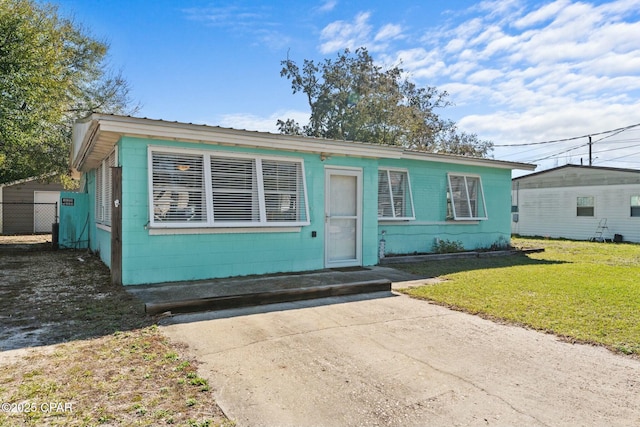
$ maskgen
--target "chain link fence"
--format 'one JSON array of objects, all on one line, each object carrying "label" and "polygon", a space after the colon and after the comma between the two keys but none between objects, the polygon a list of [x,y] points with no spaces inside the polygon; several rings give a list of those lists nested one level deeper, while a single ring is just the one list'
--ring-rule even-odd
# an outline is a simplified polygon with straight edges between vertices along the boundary
[{"label": "chain link fence", "polygon": [[58,203],[38,203],[0,202],[0,234],[9,235],[27,234],[52,233],[52,225],[58,222],[59,212],[59,208]]}]

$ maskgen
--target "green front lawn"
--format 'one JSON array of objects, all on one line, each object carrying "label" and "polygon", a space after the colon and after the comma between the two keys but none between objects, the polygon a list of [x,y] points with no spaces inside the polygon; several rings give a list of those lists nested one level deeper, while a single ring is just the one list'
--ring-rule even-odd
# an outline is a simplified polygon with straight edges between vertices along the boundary
[{"label": "green front lawn", "polygon": [[574,341],[600,344],[627,354],[640,354],[640,245],[513,238],[512,245],[519,247],[542,247],[546,251],[522,256],[436,261],[402,265],[397,267],[418,274],[447,278],[443,283],[405,290],[407,294],[482,316],[507,321],[550,332]]}]

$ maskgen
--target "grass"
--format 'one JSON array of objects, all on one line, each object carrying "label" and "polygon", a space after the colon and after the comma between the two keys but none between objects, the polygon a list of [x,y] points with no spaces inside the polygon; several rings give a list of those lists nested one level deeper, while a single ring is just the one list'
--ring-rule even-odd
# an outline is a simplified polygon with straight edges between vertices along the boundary
[{"label": "grass", "polygon": [[52,354],[31,356],[14,364],[0,366],[0,402],[25,406],[34,410],[10,413],[0,411],[0,426],[98,426],[102,425],[143,426],[169,425],[184,426],[228,426],[233,425],[218,408],[206,380],[198,376],[195,362],[183,359],[156,327],[151,327],[118,333],[95,339],[78,341],[57,345]]},{"label": "grass", "polygon": [[546,251],[522,256],[435,261],[396,266],[413,273],[448,279],[438,284],[403,290],[409,295],[496,320],[509,322],[556,334],[571,341],[602,345],[620,353],[640,355],[640,245],[624,244],[611,244],[555,240],[514,238],[511,243],[520,247],[543,247]]}]

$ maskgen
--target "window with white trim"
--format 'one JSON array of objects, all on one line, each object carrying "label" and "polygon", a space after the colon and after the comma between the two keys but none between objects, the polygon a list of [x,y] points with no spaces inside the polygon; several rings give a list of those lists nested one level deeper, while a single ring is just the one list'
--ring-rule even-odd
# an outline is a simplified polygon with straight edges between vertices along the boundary
[{"label": "window with white trim", "polygon": [[177,151],[168,151],[157,149],[150,149],[151,224],[160,227],[208,227],[287,226],[309,225],[303,161],[295,159],[232,154],[226,155]]},{"label": "window with white trim", "polygon": [[577,198],[577,205],[576,212],[577,216],[582,217],[595,217],[595,198],[592,196],[581,196]]},{"label": "window with white trim", "polygon": [[450,174],[448,176],[447,207],[447,219],[460,220],[483,220],[488,218],[482,184],[480,176],[472,175]]},{"label": "window with white trim", "polygon": [[115,148],[100,164],[96,170],[95,211],[95,219],[97,223],[109,226],[111,225],[112,201],[112,167],[116,167],[117,157]]},{"label": "window with white trim", "polygon": [[206,202],[203,157],[199,155],[184,154],[177,156],[171,153],[154,152],[152,156],[152,174],[153,220],[165,223],[182,223],[186,222],[199,223],[206,222]]},{"label": "window with white trim", "polygon": [[640,195],[634,195],[636,196],[631,196],[630,207],[630,216],[633,217],[640,217]]},{"label": "window with white trim", "polygon": [[415,219],[412,196],[408,171],[404,170],[388,169],[378,169],[378,218],[382,220],[410,220]]}]

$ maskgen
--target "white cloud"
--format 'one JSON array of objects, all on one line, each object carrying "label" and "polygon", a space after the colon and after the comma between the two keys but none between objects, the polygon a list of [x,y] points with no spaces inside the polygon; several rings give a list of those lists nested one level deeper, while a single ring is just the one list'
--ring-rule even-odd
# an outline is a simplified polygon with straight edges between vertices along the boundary
[{"label": "white cloud", "polygon": [[460,38],[454,38],[448,42],[444,48],[444,52],[452,54],[459,51],[463,49],[466,43],[466,41]]},{"label": "white cloud", "polygon": [[359,12],[351,23],[343,20],[335,21],[325,26],[321,32],[320,38],[323,42],[320,46],[321,53],[326,54],[336,52],[346,48],[353,50],[361,47],[365,47],[371,52],[382,52],[387,50],[391,41],[404,38],[403,29],[400,25],[388,23],[383,25],[372,35],[374,28],[370,22],[371,12]]},{"label": "white cloud", "polygon": [[404,77],[408,78],[412,81],[433,80],[437,76],[446,72],[446,65],[439,55],[433,51],[428,51],[421,47],[397,51],[392,54],[380,54],[377,59],[382,66],[391,68],[396,66],[400,68],[404,71]]},{"label": "white cloud", "polygon": [[499,77],[501,77],[503,73],[501,71],[494,69],[484,69],[471,74],[468,78],[469,82],[478,84],[483,83],[489,83],[495,80]]},{"label": "white cloud", "polygon": [[[345,48],[368,47],[382,63],[400,66],[411,80],[420,85],[437,87],[450,93],[449,99],[456,105],[446,114],[457,115],[459,128],[500,144],[531,142],[592,133],[640,122],[640,0],[609,0],[601,4],[593,0],[558,0],[536,4],[530,0],[484,0],[465,11],[451,12],[442,26],[425,29],[422,37],[408,33],[408,28],[392,23],[374,24],[372,13],[362,11],[350,21],[336,21],[326,26],[321,33],[321,51],[326,54]],[[496,149],[496,158],[508,152],[511,160],[529,161],[542,156],[538,151],[520,149]],[[567,153],[564,157],[575,159],[581,155],[578,150]],[[640,150],[636,150],[636,160],[640,166]],[[390,41],[402,48],[392,50]]]},{"label": "white cloud", "polygon": [[277,111],[267,116],[260,116],[253,114],[242,113],[226,114],[221,116],[213,123],[208,123],[214,125],[236,129],[276,133],[278,133],[277,122],[278,119],[285,120],[290,118],[296,120],[301,126],[307,123],[309,118],[309,112],[293,110],[288,110],[284,111]]},{"label": "white cloud", "polygon": [[569,0],[558,0],[528,14],[514,22],[514,27],[521,29],[536,25],[553,18],[560,10],[569,4]]},{"label": "white cloud", "polygon": [[[586,1],[558,0],[533,7],[524,1],[482,2],[470,9],[464,19],[449,22],[448,26],[427,32],[422,41],[430,44],[431,50],[407,48],[397,54],[404,59],[403,63],[421,83],[437,86],[451,94],[450,99],[465,112],[458,121],[460,128],[501,144],[531,142],[592,133],[639,122],[640,90],[640,0],[616,0],[599,5]],[[521,147],[509,152],[512,160],[533,160]],[[640,165],[640,150],[636,150],[636,160]],[[507,151],[496,150],[497,158]],[[576,152],[569,152],[567,156],[576,156]]]},{"label": "white cloud", "polygon": [[291,38],[281,31],[281,26],[273,17],[269,8],[263,6],[254,8],[231,5],[233,6],[210,7],[194,7],[181,10],[186,18],[193,21],[201,22],[208,26],[222,29],[237,37],[250,37],[255,40],[254,44],[263,45],[273,50],[279,50],[291,44]]},{"label": "white cloud", "polygon": [[336,21],[329,24],[321,31],[321,39],[326,40],[320,47],[321,52],[324,54],[335,52],[347,48],[354,50],[359,47],[364,46],[369,38],[372,28],[368,21],[370,16],[370,12],[361,12],[355,18],[353,22],[340,21]]},{"label": "white cloud", "polygon": [[335,9],[337,5],[337,1],[335,0],[325,0],[321,5],[321,6],[317,8],[318,11],[323,13],[330,12]]},{"label": "white cloud", "polygon": [[380,41],[384,41],[392,39],[397,39],[402,37],[402,28],[400,25],[390,24],[385,24],[377,33],[374,38],[374,41],[378,42]]}]

